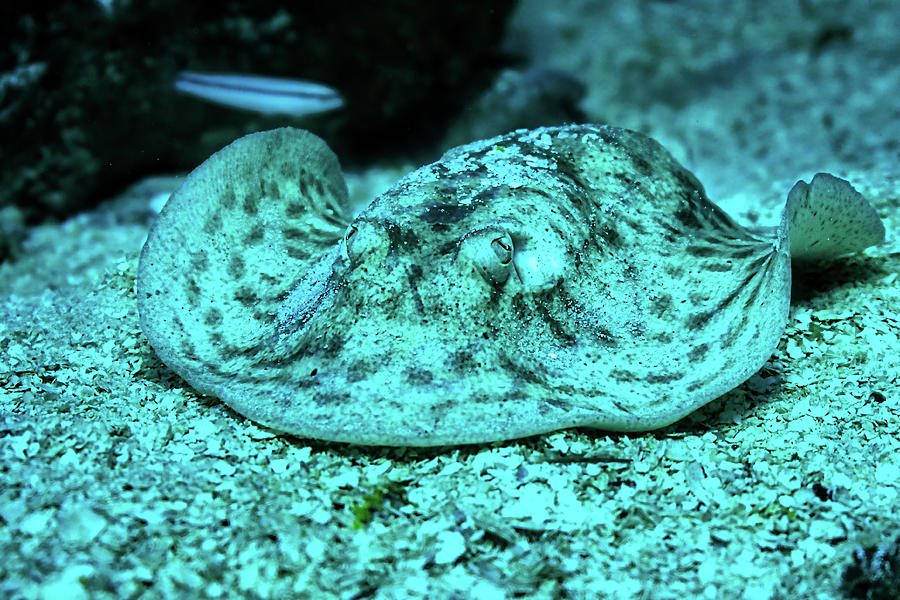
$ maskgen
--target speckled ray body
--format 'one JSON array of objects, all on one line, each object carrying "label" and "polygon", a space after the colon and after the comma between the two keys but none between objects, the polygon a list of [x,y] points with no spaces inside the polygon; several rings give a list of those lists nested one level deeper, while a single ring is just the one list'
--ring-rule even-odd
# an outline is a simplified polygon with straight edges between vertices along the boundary
[{"label": "speckled ray body", "polygon": [[[770,357],[786,324],[790,292],[790,230],[792,223],[811,240],[799,195],[778,230],[759,235],[740,226],[707,199],[698,181],[653,140],[634,132],[605,126],[581,125],[516,132],[460,147],[402,179],[348,223],[346,190],[335,158],[320,139],[300,130],[284,129],[248,136],[223,149],[194,171],[173,196],[150,235],[141,258],[138,287],[142,327],[161,359],[200,391],[217,396],[250,419],[298,435],[353,443],[423,446],[509,439],[577,425],[617,430],[649,430],[674,421],[744,381]],[[839,185],[823,177],[818,187],[802,190],[807,205],[820,187]],[[848,245],[855,251],[865,239]]]}]

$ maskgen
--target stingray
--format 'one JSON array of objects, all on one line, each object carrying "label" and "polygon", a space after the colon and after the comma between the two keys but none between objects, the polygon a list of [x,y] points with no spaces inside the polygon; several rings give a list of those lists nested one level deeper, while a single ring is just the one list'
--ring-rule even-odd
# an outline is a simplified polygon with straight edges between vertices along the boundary
[{"label": "stingray", "polygon": [[822,173],[790,190],[780,227],[744,228],[708,199],[699,181],[655,141],[636,132],[608,126],[572,125],[515,132],[451,149],[440,160],[410,173],[353,217],[338,160],[322,140],[305,130],[283,128],[241,137],[196,168],[170,198],[150,232],[139,261],[137,296],[142,329],[160,359],[199,392],[215,396],[252,421],[296,436],[366,445],[429,446],[506,440],[577,426],[616,431],[645,431],[668,425],[746,381],[772,356],[788,320],[792,260],[825,261],[884,241],[884,229],[874,209],[847,181]]}]

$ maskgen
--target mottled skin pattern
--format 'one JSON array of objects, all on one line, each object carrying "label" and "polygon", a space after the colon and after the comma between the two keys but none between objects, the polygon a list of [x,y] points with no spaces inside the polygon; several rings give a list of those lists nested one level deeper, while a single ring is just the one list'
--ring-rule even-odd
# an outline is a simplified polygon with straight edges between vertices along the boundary
[{"label": "mottled skin pattern", "polygon": [[143,329],[161,359],[201,392],[213,394],[252,420],[301,436],[363,444],[424,446],[510,439],[576,425],[616,430],[645,430],[667,425],[739,384],[761,367],[776,347],[789,311],[790,265],[786,226],[766,238],[741,227],[707,199],[698,181],[653,140],[634,132],[605,126],[581,125],[516,132],[453,149],[439,161],[409,174],[348,223],[346,191],[335,156],[310,133],[287,128],[248,136],[221,150],[192,173],[163,210],[141,256],[137,294]]}]

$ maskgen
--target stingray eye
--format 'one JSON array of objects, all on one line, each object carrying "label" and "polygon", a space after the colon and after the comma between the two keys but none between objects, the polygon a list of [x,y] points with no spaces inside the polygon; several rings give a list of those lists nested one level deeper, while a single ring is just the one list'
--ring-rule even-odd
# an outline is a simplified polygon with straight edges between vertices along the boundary
[{"label": "stingray eye", "polygon": [[347,265],[351,262],[350,250],[351,244],[353,244],[355,238],[358,230],[356,225],[352,224],[347,227],[341,242],[341,255]]},{"label": "stingray eye", "polygon": [[495,228],[488,228],[469,232],[460,242],[458,258],[469,263],[484,277],[487,282],[498,286],[503,284],[507,279],[512,268],[512,262],[514,247],[512,239],[508,232]]},{"label": "stingray eye", "polygon": [[370,222],[362,221],[357,221],[348,226],[342,241],[342,256],[350,264],[357,265],[370,258],[377,258],[377,254],[383,254],[387,248],[387,239],[382,228]]},{"label": "stingray eye", "polygon": [[492,240],[491,246],[501,263],[505,264],[510,262],[512,257],[512,241],[508,234],[505,234]]}]

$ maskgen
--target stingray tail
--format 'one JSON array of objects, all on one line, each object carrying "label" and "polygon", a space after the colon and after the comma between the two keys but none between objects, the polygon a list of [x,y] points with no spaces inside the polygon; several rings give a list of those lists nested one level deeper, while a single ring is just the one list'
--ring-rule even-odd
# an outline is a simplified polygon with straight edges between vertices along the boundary
[{"label": "stingray tail", "polygon": [[789,192],[778,234],[778,245],[788,249],[793,261],[811,262],[825,261],[856,252],[884,242],[885,229],[876,211],[862,195],[847,181],[826,173],[817,173],[809,183],[799,180]]}]

